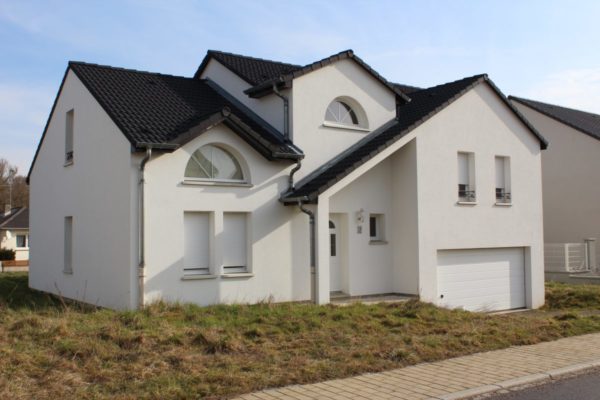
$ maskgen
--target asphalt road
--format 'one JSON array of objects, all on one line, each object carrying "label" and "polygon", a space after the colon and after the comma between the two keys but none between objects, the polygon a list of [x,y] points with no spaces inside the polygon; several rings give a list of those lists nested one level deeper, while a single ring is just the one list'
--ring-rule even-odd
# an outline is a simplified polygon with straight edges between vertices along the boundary
[{"label": "asphalt road", "polygon": [[600,400],[600,370],[595,370],[594,372],[563,379],[513,392],[503,394],[493,395],[487,398],[489,400]]}]

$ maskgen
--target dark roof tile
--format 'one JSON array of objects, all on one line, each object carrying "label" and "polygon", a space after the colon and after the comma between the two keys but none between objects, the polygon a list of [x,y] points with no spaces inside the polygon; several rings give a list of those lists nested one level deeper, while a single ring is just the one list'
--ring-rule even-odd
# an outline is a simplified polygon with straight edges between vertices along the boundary
[{"label": "dark roof tile", "polygon": [[509,99],[529,107],[545,115],[593,137],[594,138],[600,140],[600,115],[564,107],[541,102],[512,96],[510,96]]},{"label": "dark roof tile", "polygon": [[13,208],[9,214],[0,215],[0,229],[29,229],[29,209],[25,207],[16,207],[18,208]]},{"label": "dark roof tile", "polygon": [[300,65],[291,64],[269,60],[235,54],[212,50],[209,50],[205,58],[193,78],[198,78],[210,59],[212,57],[253,86],[289,73],[302,68]]}]

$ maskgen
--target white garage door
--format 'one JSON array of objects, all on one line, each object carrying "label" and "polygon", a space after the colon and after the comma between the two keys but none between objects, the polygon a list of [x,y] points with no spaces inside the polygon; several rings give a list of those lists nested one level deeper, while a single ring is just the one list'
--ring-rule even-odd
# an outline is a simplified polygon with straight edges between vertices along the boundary
[{"label": "white garage door", "polygon": [[438,252],[438,264],[437,271],[439,304],[445,307],[456,308],[460,307],[472,311],[493,311],[526,307],[525,287],[524,252],[522,248],[502,248],[494,249],[444,250]]}]

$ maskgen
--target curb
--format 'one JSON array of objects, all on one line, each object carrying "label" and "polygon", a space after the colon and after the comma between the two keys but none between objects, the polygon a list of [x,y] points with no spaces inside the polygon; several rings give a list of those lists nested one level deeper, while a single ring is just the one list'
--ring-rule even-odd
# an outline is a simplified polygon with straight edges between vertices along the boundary
[{"label": "curb", "polygon": [[485,394],[496,392],[500,390],[513,388],[525,385],[555,380],[564,376],[586,371],[600,366],[600,360],[576,364],[561,368],[515,378],[508,380],[464,390],[462,391],[435,396],[427,400],[455,400],[466,399]]}]

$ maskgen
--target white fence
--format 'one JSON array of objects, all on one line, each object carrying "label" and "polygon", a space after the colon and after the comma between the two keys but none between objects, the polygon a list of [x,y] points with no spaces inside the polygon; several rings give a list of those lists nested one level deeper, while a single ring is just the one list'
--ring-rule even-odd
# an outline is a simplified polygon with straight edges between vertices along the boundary
[{"label": "white fence", "polygon": [[588,263],[587,247],[585,243],[546,243],[544,247],[545,257],[545,271],[550,272],[585,272],[590,270]]}]

